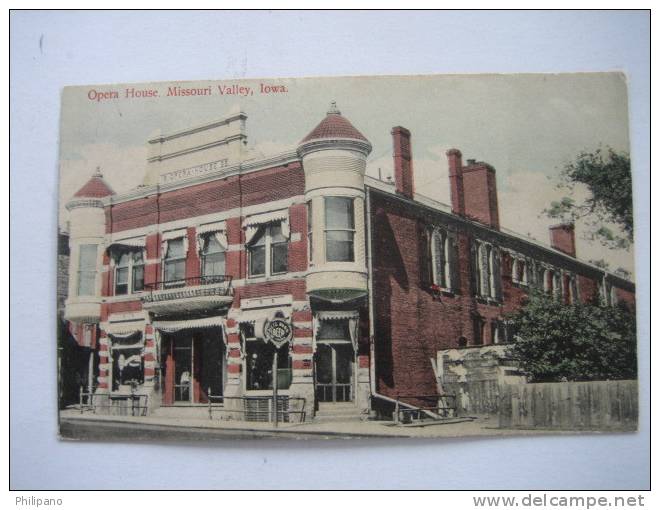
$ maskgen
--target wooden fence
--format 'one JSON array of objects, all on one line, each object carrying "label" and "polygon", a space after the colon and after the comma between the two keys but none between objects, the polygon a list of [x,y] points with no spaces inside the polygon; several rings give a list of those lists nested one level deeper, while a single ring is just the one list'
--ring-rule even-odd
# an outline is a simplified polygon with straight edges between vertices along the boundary
[{"label": "wooden fence", "polygon": [[638,419],[638,384],[636,380],[573,382],[522,384],[510,385],[506,384],[500,385],[498,411],[500,427],[510,428],[575,430],[636,430]]}]

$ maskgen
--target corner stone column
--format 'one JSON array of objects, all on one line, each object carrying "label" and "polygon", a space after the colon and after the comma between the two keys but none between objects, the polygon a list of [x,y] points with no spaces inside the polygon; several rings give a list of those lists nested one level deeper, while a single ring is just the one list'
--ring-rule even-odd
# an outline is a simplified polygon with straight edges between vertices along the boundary
[{"label": "corner stone column", "polygon": [[[226,351],[227,367],[227,378],[224,390],[224,397],[239,397],[243,395],[241,376],[242,367],[241,350],[239,327],[237,321],[232,318],[228,318],[226,322],[227,352]],[[238,412],[226,412],[221,414],[223,419],[244,420],[243,405],[241,400],[231,398],[224,401],[224,408],[228,410],[235,410]]]},{"label": "corner stone column", "polygon": [[144,375],[144,383],[143,387],[144,391],[148,396],[148,413],[151,413],[155,408],[160,407],[161,402],[159,394],[155,384],[155,379],[157,359],[155,333],[152,325],[147,324],[145,328]]},{"label": "corner stone column", "polygon": [[361,355],[363,354],[357,356],[357,373],[356,396],[356,404],[361,413],[366,416],[370,411],[370,360],[368,355]]},{"label": "corner stone column", "polygon": [[110,372],[111,368],[109,346],[110,341],[105,331],[101,328],[99,336],[99,374],[97,379],[98,385],[94,393],[94,403],[99,406],[96,410],[96,414],[110,414],[110,408],[106,406],[110,403],[109,398],[111,378]]},{"label": "corner stone column", "polygon": [[[292,316],[293,322],[292,367],[292,382],[288,394],[293,397],[300,397],[305,399],[304,406],[302,401],[291,402],[290,410],[299,412],[304,410],[307,421],[313,418],[314,412],[313,352],[312,311],[307,301],[295,303]],[[291,415],[291,419],[295,421],[301,417],[297,412],[295,415]]]}]

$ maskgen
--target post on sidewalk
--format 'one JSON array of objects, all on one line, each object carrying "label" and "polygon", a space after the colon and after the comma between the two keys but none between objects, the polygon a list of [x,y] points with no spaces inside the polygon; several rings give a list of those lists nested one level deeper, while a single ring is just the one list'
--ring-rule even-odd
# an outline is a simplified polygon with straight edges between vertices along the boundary
[{"label": "post on sidewalk", "polygon": [[278,353],[276,348],[273,359],[272,373],[273,381],[273,403],[272,407],[274,428],[278,426],[278,407],[277,403],[278,397],[278,379],[277,375],[278,357]]}]

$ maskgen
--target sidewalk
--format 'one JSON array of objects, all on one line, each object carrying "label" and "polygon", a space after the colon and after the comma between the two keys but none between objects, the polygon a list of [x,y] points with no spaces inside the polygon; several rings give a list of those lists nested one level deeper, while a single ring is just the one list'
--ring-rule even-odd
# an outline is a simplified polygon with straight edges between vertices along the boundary
[{"label": "sidewalk", "polygon": [[184,416],[178,417],[144,417],[96,415],[89,412],[82,414],[77,410],[69,409],[60,412],[61,434],[64,439],[122,439],[145,433],[152,439],[154,431],[162,438],[174,437],[185,439],[192,439],[208,437],[262,437],[341,438],[364,437],[377,438],[381,437],[414,438],[491,436],[520,434],[520,431],[497,429],[497,420],[492,418],[480,418],[472,420],[452,420],[452,422],[432,422],[421,425],[396,425],[391,422],[381,421],[358,420],[326,422],[281,423],[276,427],[270,423],[223,420]]}]

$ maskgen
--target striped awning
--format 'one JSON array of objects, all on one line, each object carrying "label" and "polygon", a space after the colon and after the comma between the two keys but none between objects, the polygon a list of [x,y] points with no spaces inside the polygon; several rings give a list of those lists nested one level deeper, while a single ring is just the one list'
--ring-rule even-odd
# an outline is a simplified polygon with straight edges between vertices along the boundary
[{"label": "striped awning", "polygon": [[224,316],[215,316],[211,317],[207,317],[198,319],[171,321],[153,321],[153,327],[163,332],[170,333],[183,330],[203,328],[220,327],[224,326],[226,319]]}]

